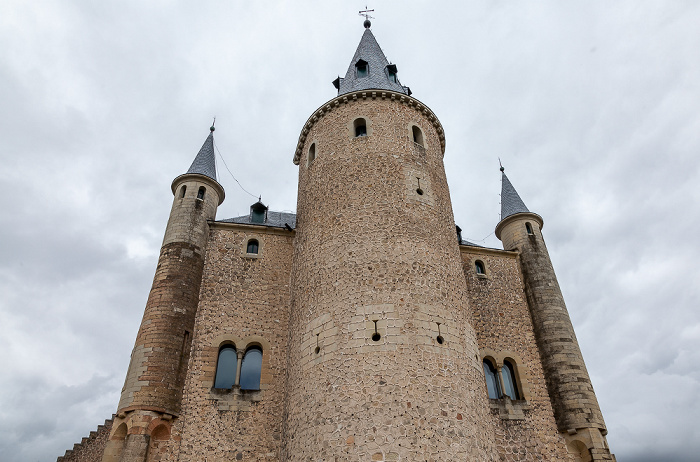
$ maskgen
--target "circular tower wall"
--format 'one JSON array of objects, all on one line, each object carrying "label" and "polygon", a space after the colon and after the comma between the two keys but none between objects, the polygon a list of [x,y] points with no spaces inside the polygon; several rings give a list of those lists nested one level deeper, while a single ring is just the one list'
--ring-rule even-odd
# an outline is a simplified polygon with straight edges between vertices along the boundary
[{"label": "circular tower wall", "polygon": [[[417,100],[394,92],[367,92],[345,95],[334,100],[315,113],[304,128],[297,159],[300,166],[296,236],[292,281],[292,308],[290,329],[288,413],[286,419],[286,460],[491,460],[493,433],[479,425],[488,409],[474,331],[470,324],[464,278],[444,167],[442,130],[435,116]],[[356,136],[357,119],[365,120],[366,136]]]}]

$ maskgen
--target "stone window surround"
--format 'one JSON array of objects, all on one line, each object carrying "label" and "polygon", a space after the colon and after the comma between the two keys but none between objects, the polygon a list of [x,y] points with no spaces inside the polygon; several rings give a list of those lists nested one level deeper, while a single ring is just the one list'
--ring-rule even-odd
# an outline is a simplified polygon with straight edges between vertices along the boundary
[{"label": "stone window surround", "polygon": [[505,394],[500,399],[489,399],[490,403],[490,408],[498,411],[499,417],[504,420],[522,420],[526,417],[524,411],[528,411],[532,408],[529,403],[530,391],[530,382],[527,370],[520,356],[511,351],[506,350],[496,351],[488,349],[480,349],[481,361],[488,360],[494,365],[497,370],[499,385],[503,391],[502,367],[505,360],[508,360],[513,366],[516,383],[520,396],[519,400],[513,400]]},{"label": "stone window surround", "polygon": [[[372,126],[372,121],[368,116],[360,114],[354,114],[351,118],[347,125],[349,135],[351,140],[362,140],[367,138],[371,136],[373,131]],[[355,122],[359,119],[364,119],[366,128],[366,134],[363,136],[355,136]]]},{"label": "stone window surround", "polygon": [[[209,398],[213,400],[220,410],[228,410],[249,411],[251,403],[262,401],[266,390],[270,388],[270,378],[272,374],[269,362],[269,355],[271,348],[269,341],[263,337],[254,335],[242,338],[227,334],[223,334],[216,337],[211,343],[214,356],[209,358],[215,365],[212,371],[206,373],[202,385],[209,389]],[[238,357],[235,385],[230,389],[218,389],[214,387],[219,348],[227,344],[232,344],[236,349]],[[263,353],[261,371],[260,390],[241,390],[239,385],[242,359],[249,347],[260,347]]]},{"label": "stone window surround", "polygon": [[[489,278],[489,274],[490,272],[486,264],[483,259],[477,258],[473,258],[472,261],[472,266],[474,273],[478,278],[487,279]],[[477,273],[476,268],[477,262],[480,263],[483,269],[483,273]]]},{"label": "stone window surround", "polygon": [[[307,159],[306,166],[307,168],[311,166],[316,158],[318,157],[318,142],[314,139],[315,140],[311,140],[311,142],[307,151]],[[315,158],[311,159],[311,150],[312,146],[314,149],[314,157]]]},{"label": "stone window surround", "polygon": [[[263,248],[264,248],[262,236],[258,234],[254,233],[248,234],[247,232],[243,237],[243,245],[241,250],[243,258],[254,259],[261,258],[263,254]],[[248,241],[253,240],[257,240],[258,244],[258,253],[256,254],[247,252]]]}]

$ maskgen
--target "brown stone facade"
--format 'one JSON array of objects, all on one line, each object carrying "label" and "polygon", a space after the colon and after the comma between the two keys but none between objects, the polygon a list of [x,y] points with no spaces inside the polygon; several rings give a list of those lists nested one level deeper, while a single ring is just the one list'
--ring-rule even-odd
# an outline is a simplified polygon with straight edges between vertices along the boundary
[{"label": "brown stone facade", "polygon": [[[518,253],[470,246],[461,246],[462,261],[469,295],[469,301],[479,345],[481,359],[487,358],[500,367],[506,359],[515,366],[517,388],[520,395],[518,400],[512,400],[507,397],[490,400],[491,413],[487,421],[495,431],[500,460],[506,461],[527,460],[570,460],[564,437],[557,430],[533,331],[528,305],[523,289],[523,280],[520,272]],[[484,273],[480,274],[475,270],[477,261],[483,265]],[[486,395],[485,382],[481,384],[482,393]]]},{"label": "brown stone facade", "polygon": [[[217,182],[197,174],[184,174],[172,183],[175,196],[155,276],[112,430],[101,433],[103,453],[72,460],[101,460],[105,462],[216,461],[564,461],[614,460],[605,441],[605,428],[541,234],[541,218],[527,213],[535,235],[528,235],[520,218],[503,220],[496,231],[506,251],[458,244],[443,160],[445,140],[439,120],[426,106],[406,95],[385,91],[366,91],[337,97],[317,110],[303,127],[294,160],[300,166],[296,228],[212,221],[224,194]],[[484,372],[485,358],[497,369],[501,382],[504,364],[513,366],[518,396],[489,398]],[[242,358],[253,349],[263,353],[259,389],[240,388]],[[222,387],[215,384],[221,348],[237,354],[236,383]],[[357,123],[366,125],[363,136],[355,136]],[[200,187],[206,187],[205,199],[196,199]],[[256,241],[257,252],[248,252],[248,242]]]},{"label": "brown stone facade", "polygon": [[[482,392],[483,379],[474,330],[471,325],[463,272],[442,158],[441,128],[433,114],[412,98],[388,92],[363,92],[336,99],[325,106],[321,117],[314,116],[301,151],[296,236],[292,274],[292,310],[290,318],[289,378],[284,460],[364,461],[369,460],[497,460],[494,433],[480,424],[489,416],[488,402]],[[368,125],[367,136],[356,137],[352,127],[358,118]],[[423,134],[423,146],[413,142],[412,127],[417,126]],[[314,161],[306,162],[305,156],[314,144]]]}]

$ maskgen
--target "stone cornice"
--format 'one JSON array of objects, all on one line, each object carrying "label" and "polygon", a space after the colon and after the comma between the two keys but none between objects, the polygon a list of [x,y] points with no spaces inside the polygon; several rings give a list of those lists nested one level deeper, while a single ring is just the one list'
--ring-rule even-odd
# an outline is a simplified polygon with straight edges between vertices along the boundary
[{"label": "stone cornice", "polygon": [[506,225],[516,220],[525,219],[529,218],[535,220],[538,224],[541,230],[543,226],[543,220],[541,216],[535,213],[531,212],[521,212],[509,216],[500,221],[497,225],[495,229],[495,233],[496,237],[500,240],[501,232]]},{"label": "stone cornice", "polygon": [[466,245],[460,245],[459,247],[461,253],[476,254],[488,254],[502,256],[507,256],[513,258],[517,258],[518,252],[511,250],[506,250],[490,248],[474,246]]},{"label": "stone cornice", "polygon": [[225,197],[225,192],[222,186],[215,180],[205,175],[194,173],[186,173],[181,175],[180,175],[174,179],[171,185],[171,189],[174,195],[175,194],[178,186],[185,181],[198,181],[203,182],[209,185],[216,190],[219,198],[219,203],[216,205],[219,205],[224,201]]},{"label": "stone cornice", "polygon": [[243,223],[238,223],[218,221],[208,221],[210,228],[237,229],[246,230],[260,233],[281,235],[288,236],[292,236],[295,234],[295,230],[290,231],[285,228]]},{"label": "stone cornice", "polygon": [[304,145],[308,134],[315,123],[323,116],[342,104],[346,104],[361,99],[388,99],[402,103],[413,107],[424,114],[434,126],[439,136],[443,157],[445,152],[445,139],[444,130],[440,122],[431,109],[418,100],[405,94],[389,90],[362,90],[341,95],[329,101],[317,109],[309,118],[304,125],[300,135],[293,159],[294,164],[298,165],[300,161]]}]

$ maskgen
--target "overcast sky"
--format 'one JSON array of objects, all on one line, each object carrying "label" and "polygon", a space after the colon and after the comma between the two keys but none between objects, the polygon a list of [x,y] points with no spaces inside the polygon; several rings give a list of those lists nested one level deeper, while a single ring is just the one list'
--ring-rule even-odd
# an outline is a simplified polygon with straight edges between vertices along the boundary
[{"label": "overcast sky", "polygon": [[[297,2],[4,0],[0,4],[0,186],[4,197],[0,225],[0,456],[5,461],[54,460],[114,413],[155,268],[172,199],[171,180],[188,169],[216,115],[216,145],[241,185],[275,210],[296,210],[297,167],[291,163],[300,131],[310,113],[337,94],[330,82],[345,73],[362,33],[361,4],[344,1]],[[438,116],[446,131],[445,162],[456,222],[471,241],[501,248],[492,231],[500,218],[498,156],[528,208],[545,218],[543,231],[609,431],[608,440],[619,461],[698,461],[700,452],[700,309],[700,254],[697,233],[700,228],[700,1],[474,1],[436,2],[376,0],[372,30],[388,58],[398,66],[400,80]],[[240,188],[219,161],[219,177],[227,195],[216,216],[220,219],[245,214],[254,199]]]}]

